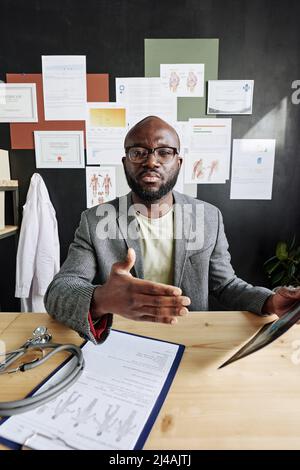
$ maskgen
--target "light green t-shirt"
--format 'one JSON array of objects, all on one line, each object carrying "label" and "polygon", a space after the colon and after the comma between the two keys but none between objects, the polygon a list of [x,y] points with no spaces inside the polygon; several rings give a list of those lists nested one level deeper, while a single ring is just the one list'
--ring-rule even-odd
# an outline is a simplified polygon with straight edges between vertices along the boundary
[{"label": "light green t-shirt", "polygon": [[140,228],[141,243],[144,269],[144,279],[156,282],[173,285],[174,261],[174,242],[173,231],[174,229],[173,210],[171,210],[166,214],[159,218],[149,218],[137,213],[136,215]]}]

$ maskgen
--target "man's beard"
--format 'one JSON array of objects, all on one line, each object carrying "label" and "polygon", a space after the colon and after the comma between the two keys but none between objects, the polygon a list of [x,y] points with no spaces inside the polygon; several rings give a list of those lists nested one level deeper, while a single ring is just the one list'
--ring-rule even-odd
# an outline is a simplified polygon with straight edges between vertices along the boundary
[{"label": "man's beard", "polygon": [[162,184],[158,190],[145,189],[135,180],[131,176],[124,167],[127,182],[132,191],[142,200],[146,202],[154,202],[159,200],[169,193],[175,185],[177,181],[180,169],[179,169],[167,180],[165,184]]}]

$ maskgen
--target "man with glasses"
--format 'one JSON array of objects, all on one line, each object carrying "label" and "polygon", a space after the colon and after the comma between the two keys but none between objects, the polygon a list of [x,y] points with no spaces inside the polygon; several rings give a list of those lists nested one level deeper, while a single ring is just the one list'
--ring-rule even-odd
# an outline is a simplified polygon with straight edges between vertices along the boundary
[{"label": "man with glasses", "polygon": [[179,193],[173,190],[181,168],[180,141],[175,129],[158,117],[150,116],[137,123],[128,133],[124,141],[125,153],[122,161],[128,184],[132,190],[128,195],[84,211],[66,260],[60,271],[54,278],[45,295],[45,305],[49,314],[76,330],[82,336],[96,343],[104,341],[109,332],[114,313],[133,320],[175,324],[180,316],[188,314],[188,310],[202,311],[209,309],[209,295],[213,295],[226,308],[232,310],[248,310],[261,315],[272,313],[281,315],[290,309],[300,298],[300,291],[283,289],[275,294],[266,288],[252,286],[236,276],[232,267],[220,211],[212,205]]}]

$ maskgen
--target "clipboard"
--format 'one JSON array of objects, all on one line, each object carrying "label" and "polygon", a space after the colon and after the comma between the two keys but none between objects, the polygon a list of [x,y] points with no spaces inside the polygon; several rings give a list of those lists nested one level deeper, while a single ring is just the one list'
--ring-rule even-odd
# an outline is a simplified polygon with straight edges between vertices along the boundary
[{"label": "clipboard", "polygon": [[241,348],[229,359],[218,368],[220,369],[259,350],[263,348],[274,341],[282,335],[292,327],[296,322],[300,320],[300,303],[298,303],[293,309],[282,316],[279,319],[265,325],[259,330],[257,334],[253,337]]},{"label": "clipboard", "polygon": [[[134,445],[130,450],[141,450],[143,447],[154,424],[158,414],[166,398],[171,385],[173,381],[182,358],[185,347],[184,345],[171,342],[125,332],[113,329],[110,333],[116,333],[133,337],[154,341],[160,343],[177,346],[176,354],[173,359],[167,374],[164,378],[164,382],[160,389],[160,390],[144,425],[139,434]],[[11,449],[20,450],[23,448],[24,442],[21,444],[1,436],[1,426],[8,421],[23,416],[21,415],[9,417],[3,418],[0,422],[0,443]],[[59,366],[41,383],[27,396],[31,396],[34,394],[44,385],[60,371],[63,367],[67,365],[70,360],[69,358]],[[26,438],[24,449],[31,449],[32,448],[28,440]],[[91,343],[86,342],[82,346],[82,348]],[[67,444],[67,449],[72,447]]]}]

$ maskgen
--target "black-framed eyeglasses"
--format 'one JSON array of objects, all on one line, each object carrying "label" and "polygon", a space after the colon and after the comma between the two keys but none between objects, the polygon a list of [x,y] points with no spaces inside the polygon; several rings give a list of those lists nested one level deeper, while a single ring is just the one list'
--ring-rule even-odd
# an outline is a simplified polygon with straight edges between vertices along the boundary
[{"label": "black-framed eyeglasses", "polygon": [[175,156],[179,154],[178,149],[173,147],[159,147],[151,149],[137,146],[131,147],[125,147],[126,156],[127,156],[131,162],[136,163],[144,163],[147,159],[150,154],[154,154],[157,162],[162,164],[171,162]]}]

